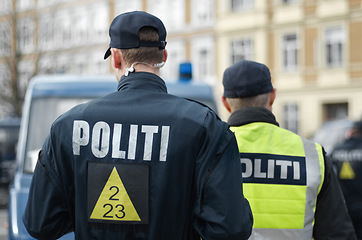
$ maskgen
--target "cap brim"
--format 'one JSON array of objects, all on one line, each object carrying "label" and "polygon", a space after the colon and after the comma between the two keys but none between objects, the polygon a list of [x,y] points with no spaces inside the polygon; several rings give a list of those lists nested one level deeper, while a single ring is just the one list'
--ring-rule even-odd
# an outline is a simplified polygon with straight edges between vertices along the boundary
[{"label": "cap brim", "polygon": [[110,46],[106,52],[105,51],[104,59],[107,59],[111,54],[111,48]]}]

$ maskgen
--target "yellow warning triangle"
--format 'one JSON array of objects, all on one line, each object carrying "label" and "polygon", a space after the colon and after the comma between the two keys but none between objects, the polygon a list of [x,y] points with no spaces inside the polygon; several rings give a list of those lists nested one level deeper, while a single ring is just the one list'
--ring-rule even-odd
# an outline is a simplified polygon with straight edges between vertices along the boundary
[{"label": "yellow warning triangle", "polygon": [[90,217],[92,219],[106,220],[117,221],[141,221],[141,220],[131,200],[115,167],[114,167],[99,197]]},{"label": "yellow warning triangle", "polygon": [[341,169],[339,176],[340,179],[353,179],[355,178],[355,174],[349,162],[344,162]]}]

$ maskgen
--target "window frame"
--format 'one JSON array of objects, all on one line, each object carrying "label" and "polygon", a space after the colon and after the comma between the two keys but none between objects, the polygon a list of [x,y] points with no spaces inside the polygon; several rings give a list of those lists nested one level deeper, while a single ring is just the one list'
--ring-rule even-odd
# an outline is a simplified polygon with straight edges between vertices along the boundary
[{"label": "window frame", "polygon": [[342,67],[344,63],[345,41],[345,29],[341,26],[330,26],[332,27],[327,27],[324,31],[324,37],[325,35],[324,44],[324,48],[325,52],[324,56],[325,60],[325,66],[331,68],[335,68]]},{"label": "window frame", "polygon": [[300,114],[299,105],[296,103],[287,103],[283,105],[283,126],[284,128],[297,134],[299,133],[300,127]]},{"label": "window frame", "polygon": [[[281,40],[281,45],[282,43],[281,50],[281,62],[283,70],[289,72],[293,72],[297,70],[298,69],[299,59],[299,46],[298,37],[297,33],[287,33],[282,35]],[[288,40],[288,37],[290,37],[293,36],[294,40],[290,38]]]},{"label": "window frame", "polygon": [[[231,41],[230,45],[231,51],[231,64],[233,64],[241,60],[253,60],[254,56],[254,42],[252,38],[250,37],[245,37],[243,38],[235,39]],[[239,43],[239,47],[235,45]],[[237,50],[242,49],[239,51]]]},{"label": "window frame", "polygon": [[238,12],[249,11],[253,9],[254,7],[254,1],[252,0],[230,0],[230,11],[233,12]]}]

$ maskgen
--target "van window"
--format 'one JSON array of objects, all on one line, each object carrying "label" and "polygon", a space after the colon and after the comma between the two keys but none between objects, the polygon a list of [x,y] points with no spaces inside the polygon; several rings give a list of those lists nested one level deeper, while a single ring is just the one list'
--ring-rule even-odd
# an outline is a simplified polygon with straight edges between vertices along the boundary
[{"label": "van window", "polygon": [[0,160],[1,162],[6,161],[11,161],[15,160],[16,150],[16,146],[18,138],[19,131],[19,127],[12,127],[6,126],[8,127],[0,127]]},{"label": "van window", "polygon": [[36,164],[39,151],[46,138],[49,134],[51,125],[56,119],[60,115],[76,105],[89,101],[91,99],[83,98],[71,98],[51,97],[46,98],[37,98],[33,99],[30,109],[29,122],[26,145],[24,168],[24,172],[29,173],[33,173]]}]

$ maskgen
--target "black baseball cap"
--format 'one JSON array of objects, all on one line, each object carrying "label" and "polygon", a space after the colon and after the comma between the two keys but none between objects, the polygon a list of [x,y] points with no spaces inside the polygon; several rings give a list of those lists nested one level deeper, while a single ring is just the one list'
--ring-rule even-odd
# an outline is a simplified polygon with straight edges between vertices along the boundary
[{"label": "black baseball cap", "polygon": [[[143,11],[133,11],[120,14],[113,20],[110,26],[109,33],[110,39],[110,46],[104,55],[104,59],[108,58],[111,54],[110,48],[127,49],[143,47],[159,47],[159,49],[164,49],[166,45],[166,30],[164,25],[160,19],[155,16],[150,14]],[[159,41],[139,41],[139,30],[143,27],[151,27],[156,29],[158,33],[159,37]]]},{"label": "black baseball cap", "polygon": [[233,98],[237,98],[250,97],[274,91],[271,81],[271,77],[270,72],[267,66],[263,64],[257,62],[245,60],[241,60],[233,65],[226,69],[223,75],[224,97]]}]

